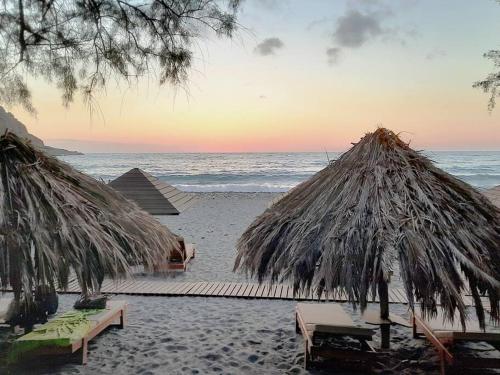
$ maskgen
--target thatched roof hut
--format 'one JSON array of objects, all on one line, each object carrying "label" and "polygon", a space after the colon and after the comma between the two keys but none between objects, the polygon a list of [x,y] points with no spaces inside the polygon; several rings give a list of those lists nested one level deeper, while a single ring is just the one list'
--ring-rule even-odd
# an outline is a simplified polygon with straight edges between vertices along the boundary
[{"label": "thatched roof hut", "polygon": [[139,205],[145,211],[153,215],[178,215],[193,205],[196,199],[194,195],[184,192],[148,173],[138,168],[134,168],[108,183],[108,185]]},{"label": "thatched roof hut", "polygon": [[479,296],[484,293],[489,297],[492,317],[498,321],[499,316],[500,270],[500,211],[482,194],[466,183],[435,167],[431,161],[412,149],[390,130],[382,128],[365,136],[347,152],[311,178],[299,185],[256,219],[239,239],[235,269],[245,270],[262,281],[268,277],[273,281],[293,280],[295,288],[316,288],[330,294],[341,291],[364,309],[371,294],[383,292],[395,262],[399,261],[400,273],[412,309],[414,297],[420,302],[424,314],[435,314],[437,304],[442,304],[447,319],[452,320],[457,309],[463,322],[467,314],[462,295],[469,287],[476,304],[476,310],[480,323],[484,327],[484,309]]},{"label": "thatched roof hut", "polygon": [[108,186],[74,169],[68,165],[35,149],[10,132],[0,137],[0,285],[2,289],[10,284],[18,300],[23,293],[29,299],[34,288],[40,286],[48,286],[53,289],[58,286],[66,287],[69,270],[74,271],[85,294],[97,290],[104,274],[114,277],[127,274],[130,265],[141,263],[151,267],[158,260],[164,261],[169,255],[170,251],[179,246],[176,236],[149,214]]}]

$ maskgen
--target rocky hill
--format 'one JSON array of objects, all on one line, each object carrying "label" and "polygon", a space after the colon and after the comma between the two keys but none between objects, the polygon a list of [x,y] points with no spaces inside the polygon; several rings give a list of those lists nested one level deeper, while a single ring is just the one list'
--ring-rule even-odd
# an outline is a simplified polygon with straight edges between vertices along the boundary
[{"label": "rocky hill", "polygon": [[0,105],[0,134],[3,134],[7,129],[13,133],[30,141],[35,146],[39,148],[48,154],[55,156],[68,155],[80,155],[81,153],[75,151],[71,151],[63,149],[55,148],[45,145],[43,141],[39,138],[29,133],[25,125],[18,120],[12,113],[8,112]]}]

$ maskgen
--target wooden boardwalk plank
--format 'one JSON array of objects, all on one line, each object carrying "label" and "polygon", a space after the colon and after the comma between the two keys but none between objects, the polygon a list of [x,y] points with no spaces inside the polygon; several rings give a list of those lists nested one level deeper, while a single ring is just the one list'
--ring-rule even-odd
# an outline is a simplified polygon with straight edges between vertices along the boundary
[{"label": "wooden boardwalk plank", "polygon": [[287,290],[287,293],[286,298],[289,299],[294,299],[293,291],[293,287],[289,285],[286,286]]},{"label": "wooden boardwalk plank", "polygon": [[203,296],[207,295],[208,290],[212,288],[213,286],[213,282],[206,282],[205,286],[198,291],[198,295],[203,295]]},{"label": "wooden boardwalk plank", "polygon": [[179,294],[183,295],[187,295],[188,292],[193,288],[195,284],[190,282],[185,282],[183,287],[179,290]]},{"label": "wooden boardwalk plank", "polygon": [[121,294],[121,292],[135,283],[135,280],[133,279],[128,279],[121,283],[119,288],[120,292]]},{"label": "wooden boardwalk plank", "polygon": [[[102,293],[116,294],[145,295],[178,296],[234,297],[239,298],[282,299],[313,301],[324,301],[347,302],[347,295],[343,292],[335,291],[328,295],[323,293],[319,298],[315,290],[309,291],[301,290],[294,295],[292,286],[288,284],[272,284],[244,283],[221,281],[180,282],[157,280],[132,279],[115,280],[105,279],[101,288]],[[389,303],[404,304],[408,303],[404,289],[392,287],[389,291]],[[59,290],[59,293],[79,293],[80,289],[77,280],[73,278],[69,283],[67,291]],[[464,302],[468,306],[473,306],[474,302],[471,296],[463,295]],[[379,299],[369,296],[368,301],[377,303]]]},{"label": "wooden boardwalk plank", "polygon": [[101,292],[105,293],[109,290],[113,283],[113,281],[109,279],[105,279],[102,284],[101,287]]},{"label": "wooden boardwalk plank", "polygon": [[195,286],[188,292],[188,295],[199,295],[199,291],[203,289],[206,285],[206,282],[197,282]]},{"label": "wooden boardwalk plank", "polygon": [[173,290],[177,287],[177,283],[164,283],[165,286],[160,289],[161,294],[164,295],[170,295]]},{"label": "wooden boardwalk plank", "polygon": [[239,297],[245,296],[244,295],[244,294],[246,290],[249,286],[249,284],[242,284],[242,285],[236,296]]},{"label": "wooden boardwalk plank", "polygon": [[150,281],[148,281],[141,289],[142,293],[145,294],[151,294],[151,292],[155,287],[155,286],[154,282]]},{"label": "wooden boardwalk plank", "polygon": [[224,282],[220,282],[219,284],[214,290],[212,294],[214,296],[219,296],[219,294],[221,291],[226,285],[226,283]]},{"label": "wooden boardwalk plank", "polygon": [[162,288],[164,284],[165,283],[159,282],[153,282],[153,284],[150,288],[150,289],[148,293],[150,295],[158,295],[159,292]]},{"label": "wooden boardwalk plank", "polygon": [[239,291],[243,285],[244,284],[238,283],[236,283],[235,287],[233,289],[230,294],[231,297],[233,297],[237,296]]},{"label": "wooden boardwalk plank", "polygon": [[253,290],[257,288],[258,287],[257,284],[248,284],[248,287],[246,289],[244,294],[242,295],[245,297],[254,297],[255,295],[254,293],[253,295]]},{"label": "wooden boardwalk plank", "polygon": [[184,284],[182,288],[178,291],[179,295],[186,295],[189,290],[193,287],[193,283],[189,282],[184,282]]},{"label": "wooden boardwalk plank", "polygon": [[176,288],[171,289],[169,293],[169,294],[174,295],[179,295],[179,291],[185,286],[185,283],[180,282],[179,281],[175,287]]},{"label": "wooden boardwalk plank", "polygon": [[248,297],[248,293],[252,288],[252,284],[248,283],[245,283],[245,288],[241,290],[239,296],[242,297]]},{"label": "wooden boardwalk plank", "polygon": [[229,294],[230,297],[231,295],[231,297],[236,295],[238,291],[241,287],[241,283],[233,283],[233,288],[231,288],[231,290]]},{"label": "wooden boardwalk plank", "polygon": [[234,285],[229,294],[230,297],[232,297],[236,296],[238,292],[242,285],[241,283],[234,283]]},{"label": "wooden boardwalk plank", "polygon": [[205,290],[205,295],[210,296],[214,294],[212,293],[216,290],[220,283],[216,282],[212,282],[209,288]]},{"label": "wooden boardwalk plank", "polygon": [[395,291],[400,297],[401,303],[408,303],[408,299],[406,293],[404,289],[397,288]]},{"label": "wooden boardwalk plank", "polygon": [[182,296],[186,295],[187,291],[191,286],[189,282],[183,282],[181,287],[177,290],[176,291],[177,295]]},{"label": "wooden boardwalk plank", "polygon": [[234,286],[234,283],[230,282],[226,282],[224,288],[223,287],[220,293],[220,296],[228,296]]},{"label": "wooden boardwalk plank", "polygon": [[264,293],[265,297],[268,298],[272,298],[273,290],[273,286],[271,285],[267,285],[267,288],[265,292]]},{"label": "wooden boardwalk plank", "polygon": [[400,297],[396,292],[394,289],[389,289],[389,302],[392,303],[400,303]]},{"label": "wooden boardwalk plank", "polygon": [[223,287],[221,289],[218,294],[218,296],[225,296],[228,290],[231,286],[232,283],[228,282],[225,282]]},{"label": "wooden boardwalk plank", "polygon": [[192,289],[186,294],[189,295],[197,295],[198,291],[205,283],[203,282],[196,282]]},{"label": "wooden boardwalk plank", "polygon": [[223,287],[224,287],[225,283],[224,282],[220,282],[216,284],[215,288],[211,291],[211,295],[214,296],[218,296],[218,294]]},{"label": "wooden boardwalk plank", "polygon": [[282,288],[283,290],[283,286],[282,284],[278,284],[275,293],[275,298],[281,298]]},{"label": "wooden boardwalk plank", "polygon": [[256,296],[257,298],[261,298],[264,290],[265,288],[265,284],[260,284],[257,290],[256,291]]},{"label": "wooden boardwalk plank", "polygon": [[145,294],[145,291],[147,291],[150,285],[150,281],[135,281],[135,282],[125,289],[125,293],[128,294],[137,294],[142,295],[140,294]]},{"label": "wooden boardwalk plank", "polygon": [[257,296],[257,292],[260,286],[258,283],[254,283],[253,286],[250,296],[253,298],[256,298]]}]

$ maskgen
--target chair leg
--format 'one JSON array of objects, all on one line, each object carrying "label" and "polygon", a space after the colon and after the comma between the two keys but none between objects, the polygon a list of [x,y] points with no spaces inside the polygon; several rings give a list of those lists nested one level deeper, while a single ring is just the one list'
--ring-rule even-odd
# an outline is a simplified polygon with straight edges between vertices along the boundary
[{"label": "chair leg", "polygon": [[420,336],[417,331],[417,329],[416,320],[414,316],[412,319],[413,338],[415,338],[415,339],[420,337]]},{"label": "chair leg", "polygon": [[440,375],[446,375],[446,362],[442,353],[441,352],[439,356],[440,358]]},{"label": "chair leg", "polygon": [[81,341],[83,342],[82,345],[81,352],[82,350],[81,357],[81,364],[83,365],[87,364],[88,358],[88,352],[87,341],[85,338]]},{"label": "chair leg", "polygon": [[307,340],[304,340],[304,346],[305,350],[304,357],[304,369],[307,370],[310,368],[310,364],[311,360],[309,353],[308,347],[308,343]]},{"label": "chair leg", "polygon": [[295,330],[296,334],[302,333],[301,332],[300,328],[299,323],[296,315],[295,324]]},{"label": "chair leg", "polygon": [[121,312],[120,317],[120,321],[119,328],[123,329],[127,323],[127,315],[126,308],[124,308]]}]

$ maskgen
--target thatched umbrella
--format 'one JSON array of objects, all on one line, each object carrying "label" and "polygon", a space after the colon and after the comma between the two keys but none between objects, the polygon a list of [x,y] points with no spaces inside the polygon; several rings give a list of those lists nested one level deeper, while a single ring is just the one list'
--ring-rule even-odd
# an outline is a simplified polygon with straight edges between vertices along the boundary
[{"label": "thatched umbrella", "polygon": [[18,301],[21,297],[31,300],[34,288],[45,287],[53,290],[58,286],[66,288],[70,270],[74,271],[85,295],[98,290],[105,273],[114,278],[127,274],[131,264],[144,264],[151,267],[157,260],[165,260],[173,249],[178,248],[178,240],[165,226],[108,186],[39,151],[13,134],[7,133],[0,137],[0,285],[3,289],[10,284]]},{"label": "thatched umbrella", "polygon": [[489,297],[492,319],[499,320],[500,264],[500,211],[475,189],[434,166],[430,160],[412,149],[390,130],[380,129],[368,134],[337,160],[294,189],[256,219],[239,239],[235,269],[242,269],[258,277],[261,283],[268,276],[272,282],[292,279],[295,289],[316,289],[331,295],[337,292],[345,292],[352,303],[358,302],[363,311],[370,296],[380,295],[382,320],[388,318],[388,295],[387,286],[395,261],[399,260],[400,272],[411,308],[415,297],[421,304],[424,316],[436,313],[438,303],[442,305],[447,319],[452,320],[457,309],[463,325],[466,318],[466,307],[461,296],[468,286],[472,294],[481,327],[485,324],[484,311],[480,295],[485,294]]}]

